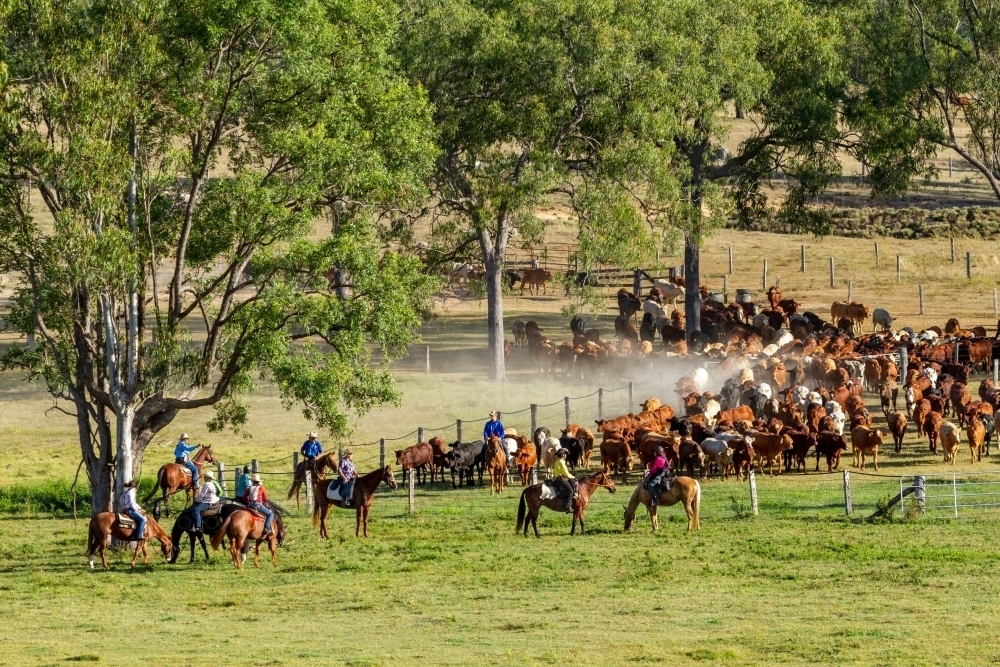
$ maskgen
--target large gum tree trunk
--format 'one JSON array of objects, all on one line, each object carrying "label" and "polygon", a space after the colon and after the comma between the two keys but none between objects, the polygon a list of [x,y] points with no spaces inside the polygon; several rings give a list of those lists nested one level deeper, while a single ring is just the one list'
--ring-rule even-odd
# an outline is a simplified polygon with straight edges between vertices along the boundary
[{"label": "large gum tree trunk", "polygon": [[503,308],[502,275],[503,267],[502,256],[495,253],[487,253],[485,258],[487,306],[488,310],[488,377],[490,381],[498,382],[506,379],[504,353],[504,315]]},{"label": "large gum tree trunk", "polygon": [[133,425],[135,414],[135,408],[130,403],[121,408],[116,420],[116,460],[115,491],[114,500],[117,510],[117,504],[123,490],[123,486],[134,478],[135,472],[137,467],[135,453],[133,447]]},{"label": "large gum tree trunk", "polygon": [[685,237],[684,259],[685,281],[685,309],[686,331],[687,336],[690,341],[695,332],[701,332],[701,298],[699,290],[700,282],[700,257],[699,236],[688,233]]}]

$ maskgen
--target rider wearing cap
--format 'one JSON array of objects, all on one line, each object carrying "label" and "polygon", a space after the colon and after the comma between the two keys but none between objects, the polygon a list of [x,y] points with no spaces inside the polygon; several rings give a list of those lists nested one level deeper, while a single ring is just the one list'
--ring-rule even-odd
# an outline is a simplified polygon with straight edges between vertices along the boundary
[{"label": "rider wearing cap", "polygon": [[197,489],[199,485],[199,474],[197,466],[191,461],[188,455],[192,452],[198,449],[198,445],[189,445],[187,441],[189,437],[188,433],[183,433],[180,437],[179,441],[175,447],[174,454],[176,463],[185,467],[192,473],[192,488]]},{"label": "rider wearing cap", "polygon": [[500,422],[497,411],[491,411],[489,421],[487,421],[484,427],[483,437],[484,441],[488,442],[491,436],[495,436],[499,438],[500,443],[506,457],[510,457],[505,441],[505,430],[503,424]]},{"label": "rider wearing cap", "polygon": [[[647,474],[647,488],[650,492],[651,496],[651,506],[655,507],[658,503],[659,488],[670,471],[669,463],[665,457],[665,451],[662,446],[657,445],[654,450],[655,456]],[[668,479],[665,490],[669,491],[669,481]]]},{"label": "rider wearing cap", "polygon": [[136,541],[144,539],[147,518],[137,500],[136,491],[138,485],[138,481],[134,479],[123,484],[123,491],[120,498],[120,503],[121,511],[133,519],[136,523],[133,540]]},{"label": "rider wearing cap", "polygon": [[346,448],[343,452],[342,459],[339,465],[338,474],[340,481],[340,494],[342,498],[342,502],[345,507],[351,507],[354,485],[357,475],[352,459],[352,451]]},{"label": "rider wearing cap", "polygon": [[253,474],[251,478],[251,485],[246,491],[243,498],[248,507],[265,516],[265,523],[263,537],[272,532],[272,525],[274,514],[268,506],[268,499],[266,491],[261,482],[260,474]]},{"label": "rider wearing cap", "polygon": [[202,532],[202,513],[219,502],[219,498],[222,492],[221,488],[218,483],[214,480],[214,473],[210,470],[205,472],[204,476],[206,481],[196,494],[193,508],[194,522],[194,532]]},{"label": "rider wearing cap", "polygon": [[307,439],[303,444],[300,449],[306,463],[308,469],[315,473],[315,462],[322,452],[322,448],[321,444],[317,439],[317,433],[313,431],[308,433]]},{"label": "rider wearing cap", "polygon": [[568,495],[566,512],[571,514],[574,510],[574,502],[577,496],[578,490],[576,477],[569,470],[567,466],[567,461],[569,452],[566,448],[561,448],[556,452],[557,458],[553,466],[553,485],[560,489],[564,493],[568,490]]}]

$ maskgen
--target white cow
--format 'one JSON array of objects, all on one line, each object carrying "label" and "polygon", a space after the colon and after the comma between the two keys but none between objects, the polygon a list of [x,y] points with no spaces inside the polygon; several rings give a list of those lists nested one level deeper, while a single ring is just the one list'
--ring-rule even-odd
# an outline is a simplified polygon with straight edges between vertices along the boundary
[{"label": "white cow", "polygon": [[669,300],[676,306],[677,299],[684,296],[685,292],[684,288],[662,279],[658,279],[653,281],[655,287],[659,289],[663,294],[665,299]]}]

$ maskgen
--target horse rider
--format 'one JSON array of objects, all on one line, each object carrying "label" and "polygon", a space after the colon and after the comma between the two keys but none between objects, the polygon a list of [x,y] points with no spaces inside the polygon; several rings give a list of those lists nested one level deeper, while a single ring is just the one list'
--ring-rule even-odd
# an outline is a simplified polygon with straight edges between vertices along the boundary
[{"label": "horse rider", "polygon": [[303,444],[300,449],[305,461],[307,468],[315,477],[316,473],[315,462],[322,452],[322,448],[321,444],[317,439],[317,433],[314,431],[308,433],[307,439]]},{"label": "horse rider", "polygon": [[188,445],[189,434],[183,433],[175,447],[174,454],[176,463],[185,467],[192,473],[192,488],[197,489],[199,485],[199,474],[197,466],[190,460],[189,454],[198,449],[198,445]]},{"label": "horse rider", "polygon": [[560,490],[560,495],[566,491],[568,486],[569,493],[568,496],[566,512],[573,513],[575,503],[578,493],[578,484],[576,478],[568,469],[567,462],[569,452],[566,448],[562,448],[557,451],[557,458],[553,466],[552,473],[552,481]]},{"label": "horse rider", "polygon": [[195,496],[195,501],[193,506],[194,526],[194,532],[198,533],[202,532],[202,513],[213,506],[218,503],[222,490],[218,483],[214,479],[214,473],[210,470],[205,472],[204,476],[206,480]]},{"label": "horse rider", "polygon": [[234,497],[241,500],[246,491],[251,486],[251,468],[249,465],[245,465],[242,470],[242,473],[239,477],[236,484],[235,495]]},{"label": "horse rider", "polygon": [[133,541],[140,541],[144,538],[147,519],[142,509],[137,500],[136,492],[138,484],[137,480],[133,479],[123,485],[123,491],[120,498],[120,504],[122,512],[129,516],[136,522],[136,526],[133,536]]},{"label": "horse rider", "polygon": [[342,459],[339,465],[338,474],[340,481],[340,493],[344,507],[350,507],[352,503],[352,498],[355,481],[357,477],[356,470],[352,460],[352,451],[349,449],[344,449]]},{"label": "horse rider", "polygon": [[650,491],[651,497],[651,506],[655,508],[658,504],[658,497],[660,490],[660,486],[666,481],[664,490],[669,491],[670,485],[670,467],[665,455],[665,451],[662,446],[657,445],[654,451],[655,456],[647,474],[646,488]]},{"label": "horse rider", "polygon": [[503,425],[500,421],[496,410],[490,412],[489,418],[484,427],[483,437],[484,441],[488,442],[490,437],[494,436],[498,437],[505,456],[509,458],[510,454],[507,450],[505,440],[505,430]]},{"label": "horse rider", "polygon": [[253,474],[251,477],[251,485],[244,494],[243,499],[249,508],[261,514],[265,517],[264,531],[262,536],[266,536],[272,532],[273,512],[267,505],[268,499],[266,491],[261,482],[260,474]]}]

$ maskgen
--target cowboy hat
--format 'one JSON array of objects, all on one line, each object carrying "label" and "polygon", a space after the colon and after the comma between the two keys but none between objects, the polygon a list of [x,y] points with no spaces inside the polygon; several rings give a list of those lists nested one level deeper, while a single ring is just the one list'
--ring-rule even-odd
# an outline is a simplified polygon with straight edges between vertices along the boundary
[{"label": "cowboy hat", "polygon": [[210,470],[204,472],[204,477],[208,479],[214,479],[214,473]]},{"label": "cowboy hat", "polygon": [[188,433],[182,433],[180,437],[180,440],[186,440],[190,437]]},{"label": "cowboy hat", "polygon": [[313,431],[312,431],[308,433],[307,437],[310,438],[314,438],[318,437],[318,436],[317,432]]},{"label": "cowboy hat", "polygon": [[353,454],[352,450],[348,448],[343,450],[343,456],[349,456]]},{"label": "cowboy hat", "polygon": [[251,477],[251,481],[257,483],[261,481],[260,475],[255,473]]},{"label": "cowboy hat", "polygon": [[493,417],[498,415],[497,411],[494,410],[489,413],[489,416]]}]

